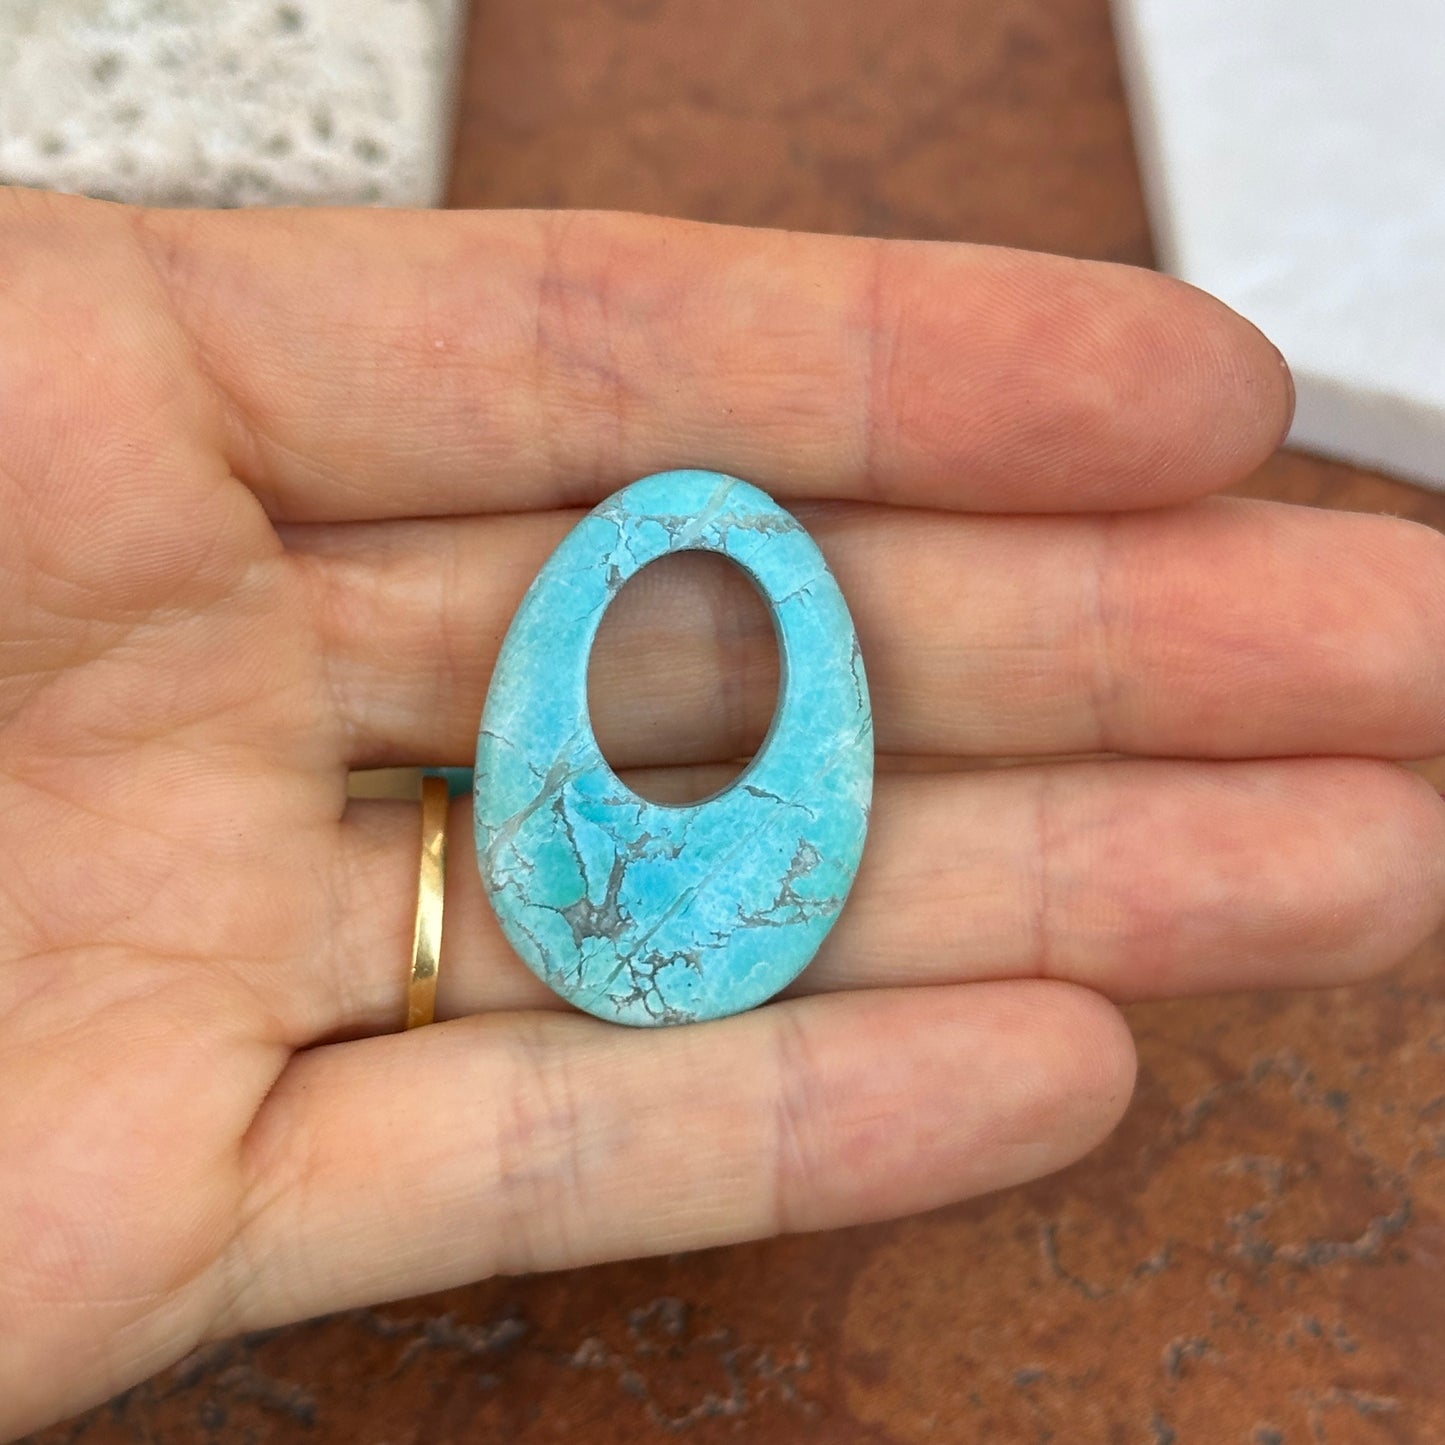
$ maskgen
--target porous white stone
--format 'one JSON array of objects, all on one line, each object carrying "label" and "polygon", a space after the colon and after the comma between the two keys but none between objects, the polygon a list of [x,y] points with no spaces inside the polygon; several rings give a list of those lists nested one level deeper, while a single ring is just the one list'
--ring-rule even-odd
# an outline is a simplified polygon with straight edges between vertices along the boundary
[{"label": "porous white stone", "polygon": [[1445,486],[1445,0],[1146,0],[1114,0],[1138,142],[1162,266],[1216,294],[1264,327],[1294,367],[1300,397],[1293,443],[1438,487]]},{"label": "porous white stone", "polygon": [[430,205],[440,197],[448,157],[451,101],[461,26],[460,0],[0,0],[0,181],[154,204],[231,205],[326,202]]}]

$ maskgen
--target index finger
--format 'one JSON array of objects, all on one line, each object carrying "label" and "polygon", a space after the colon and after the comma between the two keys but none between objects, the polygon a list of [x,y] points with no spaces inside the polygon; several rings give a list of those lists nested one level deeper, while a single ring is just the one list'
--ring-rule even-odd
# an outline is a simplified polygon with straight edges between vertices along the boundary
[{"label": "index finger", "polygon": [[1132,268],[967,245],[798,235],[599,213],[270,212],[146,212],[139,231],[203,365],[229,405],[234,466],[277,518],[335,520],[522,510],[591,503],[636,476],[674,466],[701,466],[742,475],[786,497],[864,498],[916,506],[1003,511],[1122,509],[1177,502],[1238,482],[1275,448],[1288,427],[1293,391],[1280,356],[1259,332],[1220,303],[1176,281]]}]

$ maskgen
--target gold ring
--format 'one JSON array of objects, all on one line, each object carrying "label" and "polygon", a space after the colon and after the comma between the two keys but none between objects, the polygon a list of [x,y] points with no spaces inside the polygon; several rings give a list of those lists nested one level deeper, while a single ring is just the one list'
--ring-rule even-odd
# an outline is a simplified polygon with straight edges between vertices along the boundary
[{"label": "gold ring", "polygon": [[423,777],[421,792],[421,851],[411,970],[408,993],[407,1030],[428,1024],[434,1020],[443,916],[449,788],[444,778]]}]

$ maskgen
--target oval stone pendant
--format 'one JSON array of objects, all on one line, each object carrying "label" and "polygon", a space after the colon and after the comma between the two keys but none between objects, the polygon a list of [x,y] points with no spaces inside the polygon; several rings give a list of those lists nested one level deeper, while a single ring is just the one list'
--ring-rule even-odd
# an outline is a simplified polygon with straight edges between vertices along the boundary
[{"label": "oval stone pendant", "polygon": [[[708,471],[674,471],[646,478],[608,497],[566,537],[530,586],[504,640],[482,718],[475,772],[476,846],[483,883],[506,936],[531,969],[560,995],[600,1018],[636,1025],[687,1023],[736,1013],[761,1003],[793,980],[812,958],[843,907],[861,857],[871,799],[874,730],[859,643],[842,595],[818,548],[794,517],[749,483]],[[586,702],[589,658],[602,615],[624,584],[647,563],[684,549],[717,551],[741,566],[757,584],[775,620],[782,667],[776,715],[758,756],[724,791],[693,805],[671,807],[642,799],[624,784],[600,754]]]}]

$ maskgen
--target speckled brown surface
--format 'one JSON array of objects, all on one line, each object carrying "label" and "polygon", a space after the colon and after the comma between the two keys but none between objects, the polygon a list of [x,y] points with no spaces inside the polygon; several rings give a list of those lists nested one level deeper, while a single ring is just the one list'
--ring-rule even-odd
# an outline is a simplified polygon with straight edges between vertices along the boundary
[{"label": "speckled brown surface", "polygon": [[[350,1445],[447,1445],[451,1442],[874,1442],[1107,1442],[1111,1445],[1377,1445],[1445,1439],[1445,937],[1385,983],[1331,993],[1183,1002],[1132,1009],[1142,1062],[1138,1096],[1121,1130],[1095,1157],[1032,1187],[899,1224],[471,1288],[217,1347],[44,1441],[346,1442]],[[629,205],[713,219],[1005,242],[1144,263],[1150,253],[1103,0],[800,0],[714,5],[701,0],[486,0],[474,30],[454,197],[459,203]],[[1248,490],[1314,504],[1404,512],[1445,527],[1445,500],[1304,457],[1283,456],[1264,469]]]},{"label": "speckled brown surface", "polygon": [[474,8],[452,196],[457,204],[621,207],[745,224],[916,237],[959,238],[1146,263],[1150,250],[1105,0],[741,0],[729,5],[697,0],[484,0]]}]

